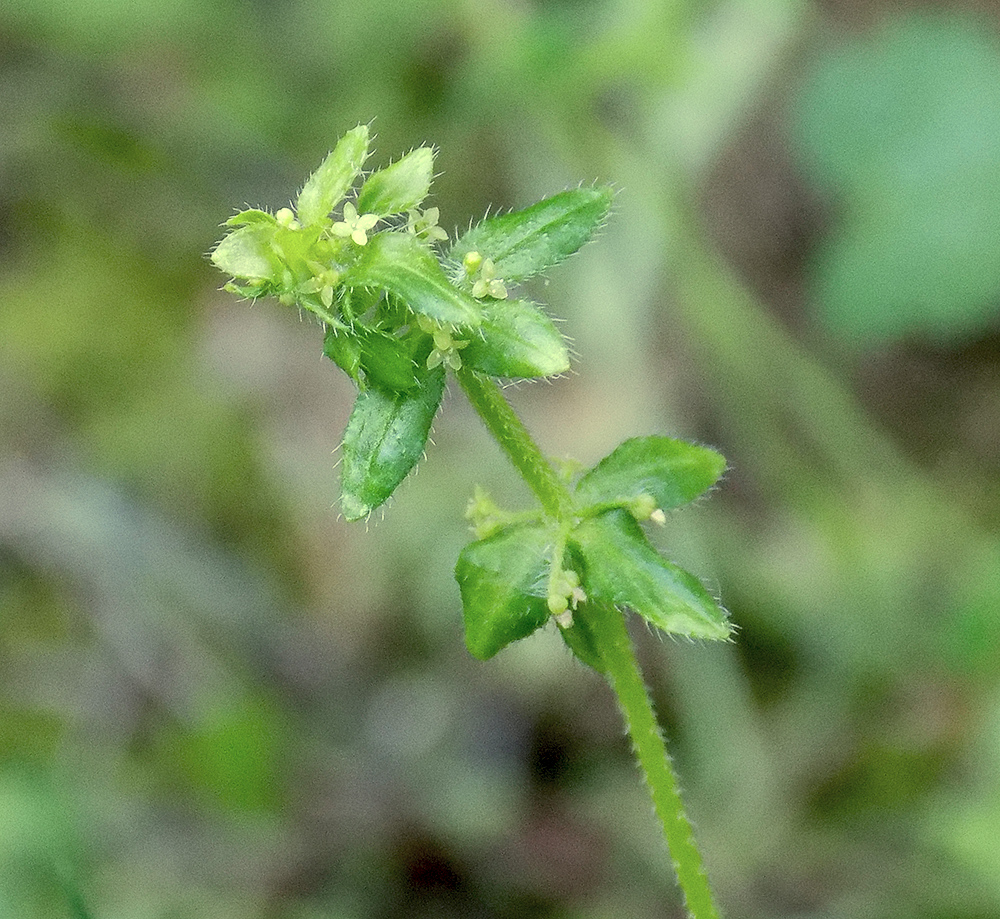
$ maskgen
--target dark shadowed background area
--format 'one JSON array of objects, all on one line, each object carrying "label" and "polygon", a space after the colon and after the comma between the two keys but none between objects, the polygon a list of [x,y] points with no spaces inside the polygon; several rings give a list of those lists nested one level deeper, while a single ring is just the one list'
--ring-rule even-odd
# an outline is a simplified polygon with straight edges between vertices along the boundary
[{"label": "dark shadowed background area", "polygon": [[634,632],[722,907],[730,919],[986,919],[1000,915],[1000,8],[997,2],[920,4],[790,0],[355,0],[5,0],[0,11],[0,916],[22,919],[466,919],[654,919],[683,915],[658,830],[606,686],[572,659],[551,628],[481,664],[465,651],[453,564],[468,535],[462,511],[477,482],[513,504],[528,498],[454,386],[421,469],[367,525],[338,520],[336,452],[354,388],[321,353],[321,329],[276,302],[238,303],[206,258],[228,216],[244,205],[282,208],[345,130],[372,120],[379,165],[424,142],[438,147],[433,198],[445,229],[595,179],[618,188],[613,218],[596,242],[535,288],[573,340],[578,373],[508,392],[547,451],[591,463],[631,434],[666,433],[718,446],[732,467],[714,497],[669,519],[660,544],[719,594],[740,629],[733,645],[688,644]]}]

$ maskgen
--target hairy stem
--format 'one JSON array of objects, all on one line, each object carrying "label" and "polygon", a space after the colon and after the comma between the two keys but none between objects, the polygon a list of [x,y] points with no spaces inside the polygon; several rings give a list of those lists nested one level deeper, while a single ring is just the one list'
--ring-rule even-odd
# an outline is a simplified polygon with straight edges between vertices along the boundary
[{"label": "hairy stem", "polygon": [[[616,608],[597,603],[585,606],[589,629],[605,666],[605,675],[617,697],[632,739],[637,760],[645,776],[691,919],[718,919],[719,915],[714,903],[690,823],[685,814],[675,774],[632,648],[623,616]],[[547,514],[565,523],[572,517],[573,497],[493,381],[463,368],[456,375],[470,401],[489,430],[541,502]]]},{"label": "hairy stem", "polygon": [[511,407],[496,384],[491,380],[463,367],[456,375],[467,396],[488,429],[538,498],[547,514],[559,520],[566,520],[571,516],[573,503],[571,494],[544,456],[519,417]]},{"label": "hairy stem", "polygon": [[588,604],[586,608],[589,626],[605,665],[605,674],[618,700],[633,742],[636,758],[646,778],[657,815],[661,823],[679,885],[684,895],[688,912],[692,919],[718,919],[719,913],[715,905],[691,825],[685,813],[675,773],[646,688],[641,675],[622,612],[602,604]]}]

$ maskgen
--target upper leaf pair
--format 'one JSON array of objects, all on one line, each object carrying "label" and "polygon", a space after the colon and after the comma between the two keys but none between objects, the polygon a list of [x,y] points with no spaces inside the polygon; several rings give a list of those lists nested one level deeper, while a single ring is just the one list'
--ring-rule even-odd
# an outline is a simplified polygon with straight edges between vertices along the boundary
[{"label": "upper leaf pair", "polygon": [[[326,326],[324,353],[353,378],[361,391],[344,437],[342,507],[348,518],[363,516],[386,500],[421,455],[443,391],[445,370],[464,367],[495,378],[532,378],[552,376],[570,368],[565,341],[544,311],[533,302],[508,296],[508,285],[536,275],[577,251],[605,219],[613,195],[607,188],[582,188],[563,192],[518,212],[488,218],[469,230],[441,257],[432,245],[446,235],[436,225],[437,209],[417,210],[430,190],[434,156],[430,147],[418,148],[363,180],[353,203],[347,200],[369,156],[370,130],[362,124],[346,134],[304,185],[293,206],[272,214],[248,208],[228,221],[230,231],[211,254],[215,264],[236,280],[228,288],[250,298],[271,295],[316,314]],[[332,213],[342,205],[342,220]]]},{"label": "upper leaf pair", "polygon": [[[343,137],[317,170],[308,179],[298,197],[295,206],[296,214],[303,225],[323,224],[355,183],[369,154],[370,134],[367,125],[359,125]],[[381,218],[406,212],[417,207],[428,195],[433,174],[433,150],[427,147],[419,147],[389,166],[373,173],[363,184],[358,194],[356,213],[374,215]]]}]

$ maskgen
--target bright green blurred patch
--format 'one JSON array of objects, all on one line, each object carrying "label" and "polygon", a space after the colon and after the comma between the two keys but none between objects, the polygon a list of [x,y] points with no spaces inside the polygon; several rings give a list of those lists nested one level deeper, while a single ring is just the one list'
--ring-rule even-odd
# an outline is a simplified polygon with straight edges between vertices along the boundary
[{"label": "bright green blurred patch", "polygon": [[238,813],[261,813],[277,809],[284,799],[283,752],[288,746],[287,723],[272,702],[260,697],[245,697],[211,707],[195,725],[166,730],[159,739],[156,762],[172,764],[176,769],[167,771],[180,786],[210,799],[222,810]]},{"label": "bright green blurred patch", "polygon": [[953,612],[941,624],[941,660],[956,672],[964,675],[982,677],[991,682],[1000,670],[1000,572],[1000,547],[989,544],[975,553],[969,553],[964,570],[960,568],[959,587]]},{"label": "bright green blurred patch", "polygon": [[851,339],[889,340],[916,333],[940,341],[975,336],[994,321],[1000,289],[1000,43],[973,19],[942,15],[913,17],[891,23],[886,29],[823,55],[805,84],[793,125],[801,162],[809,178],[838,202],[838,224],[817,250],[812,281],[814,297],[829,327]]},{"label": "bright green blurred patch", "polygon": [[48,230],[46,247],[41,247],[5,277],[0,288],[4,306],[0,316],[0,356],[12,370],[23,373],[70,419],[107,409],[110,405],[130,401],[154,384],[153,373],[171,362],[185,345],[181,333],[190,306],[182,308],[153,265],[142,260],[104,232],[70,222]]},{"label": "bright green blurred patch", "polygon": [[964,766],[949,786],[943,786],[925,812],[922,828],[927,838],[938,851],[946,854],[955,864],[960,876],[976,882],[985,890],[991,890],[995,896],[1000,895],[1000,811],[1000,699],[994,694],[988,703],[990,710],[977,740],[969,751]]},{"label": "bright green blurred patch", "polygon": [[64,800],[44,775],[9,766],[0,772],[0,916],[52,916],[56,919],[80,913],[71,913],[66,888],[71,883],[72,867],[78,856],[79,844],[77,832]]},{"label": "bright green blurred patch", "polygon": [[214,4],[199,3],[194,0],[166,3],[156,0],[40,0],[5,0],[4,11],[9,21],[16,26],[38,32],[55,41],[70,39],[72,43],[100,49],[189,30],[194,31],[199,25],[203,27]]},{"label": "bright green blurred patch", "polygon": [[59,716],[52,712],[14,707],[3,701],[0,705],[0,759],[18,758],[27,760],[46,761],[56,752],[65,732],[63,722]]}]

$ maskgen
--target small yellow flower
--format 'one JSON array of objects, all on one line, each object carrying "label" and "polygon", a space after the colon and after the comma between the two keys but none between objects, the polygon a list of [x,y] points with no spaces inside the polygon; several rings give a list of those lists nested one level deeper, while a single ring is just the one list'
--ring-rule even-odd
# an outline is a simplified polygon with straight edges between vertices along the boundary
[{"label": "small yellow flower", "polygon": [[510,516],[501,509],[487,492],[477,485],[466,507],[465,518],[471,522],[477,539],[482,539],[494,534],[503,526]]},{"label": "small yellow flower", "polygon": [[469,341],[458,341],[453,339],[451,330],[444,328],[440,328],[433,333],[434,348],[427,358],[427,369],[433,369],[438,366],[442,365],[454,371],[461,369],[462,363],[459,351],[468,345]]},{"label": "small yellow flower", "polygon": [[350,237],[357,245],[362,246],[366,245],[368,241],[367,231],[371,230],[380,218],[374,214],[365,214],[359,215],[355,206],[351,202],[344,203],[343,214],[344,220],[333,224],[332,230],[334,234],[342,238]]},{"label": "small yellow flower", "polygon": [[474,281],[472,293],[473,297],[480,299],[488,296],[494,299],[507,299],[508,292],[502,279],[497,278],[495,264],[491,259],[485,258],[479,268],[479,277]]},{"label": "small yellow flower", "polygon": [[438,207],[432,207],[422,212],[417,209],[413,209],[408,212],[407,230],[416,236],[425,238],[429,242],[444,241],[448,239],[447,233],[438,225],[439,211]]},{"label": "small yellow flower", "polygon": [[438,323],[425,316],[418,316],[417,321],[419,328],[432,336],[434,347],[427,359],[426,365],[429,370],[442,365],[454,371],[461,369],[462,365],[461,357],[458,352],[469,345],[468,341],[457,340],[453,338],[455,331],[454,327]]}]

